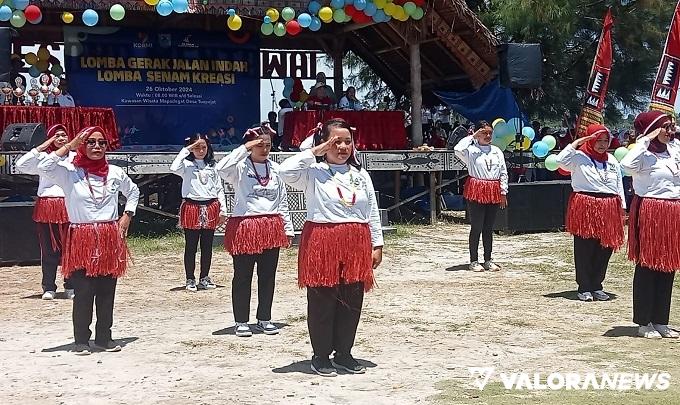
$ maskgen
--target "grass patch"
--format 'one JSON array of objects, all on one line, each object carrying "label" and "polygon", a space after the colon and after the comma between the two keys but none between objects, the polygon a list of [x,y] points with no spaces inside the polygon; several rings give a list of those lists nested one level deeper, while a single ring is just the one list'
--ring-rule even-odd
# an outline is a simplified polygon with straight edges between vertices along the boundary
[{"label": "grass patch", "polygon": [[152,254],[162,252],[183,252],[184,248],[184,235],[180,232],[174,232],[168,235],[160,237],[150,236],[132,236],[127,238],[128,245],[133,254]]}]

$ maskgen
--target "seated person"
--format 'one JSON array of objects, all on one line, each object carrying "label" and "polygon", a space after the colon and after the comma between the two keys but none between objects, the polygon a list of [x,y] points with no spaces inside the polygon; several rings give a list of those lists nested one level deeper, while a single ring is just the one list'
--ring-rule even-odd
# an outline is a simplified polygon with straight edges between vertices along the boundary
[{"label": "seated person", "polygon": [[337,103],[337,98],[332,88],[326,84],[326,77],[323,72],[319,72],[316,77],[316,82],[309,92],[309,96],[306,102],[309,109],[329,109]]},{"label": "seated person", "polygon": [[383,101],[378,104],[378,110],[381,111],[386,111],[390,109],[390,97],[388,96],[384,96]]},{"label": "seated person", "polygon": [[340,99],[339,104],[339,109],[344,110],[349,110],[360,111],[364,108],[361,103],[356,96],[356,89],[353,87],[348,87],[346,91],[344,96]]}]

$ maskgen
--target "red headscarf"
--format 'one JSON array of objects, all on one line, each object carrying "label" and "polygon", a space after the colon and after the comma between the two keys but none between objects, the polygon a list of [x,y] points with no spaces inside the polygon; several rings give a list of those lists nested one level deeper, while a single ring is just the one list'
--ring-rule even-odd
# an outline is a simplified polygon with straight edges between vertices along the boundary
[{"label": "red headscarf", "polygon": [[612,137],[610,131],[604,125],[598,124],[592,124],[587,127],[586,131],[585,136],[590,136],[595,135],[594,139],[591,139],[586,142],[580,147],[580,151],[584,153],[592,159],[596,160],[602,163],[606,163],[608,160],[608,154],[606,151],[601,153],[595,151],[594,146],[598,139],[601,135],[606,134],[608,138],[608,144],[611,144]]},{"label": "red headscarf", "polygon": [[[673,122],[670,116],[659,111],[648,111],[639,114],[634,121],[634,127],[639,137],[647,135],[659,128],[662,128]],[[650,143],[648,150],[654,153],[664,153],[667,149],[667,145],[655,138]]]},{"label": "red headscarf", "polygon": [[98,160],[93,160],[87,157],[86,147],[87,149],[86,141],[93,132],[100,132],[108,142],[111,142],[104,130],[101,127],[95,126],[93,127],[87,127],[78,132],[76,138],[84,134],[86,135],[85,142],[82,143],[77,150],[76,156],[73,162],[74,166],[82,168],[87,173],[106,178],[109,170],[109,165],[105,156]]},{"label": "red headscarf", "polygon": [[[55,124],[48,129],[46,135],[48,140],[54,137],[55,137],[57,132],[61,130],[65,132],[67,136],[68,139],[70,139],[68,132],[65,126],[61,124]],[[55,152],[57,148],[52,144],[50,144],[50,146],[46,149],[47,153]]]}]

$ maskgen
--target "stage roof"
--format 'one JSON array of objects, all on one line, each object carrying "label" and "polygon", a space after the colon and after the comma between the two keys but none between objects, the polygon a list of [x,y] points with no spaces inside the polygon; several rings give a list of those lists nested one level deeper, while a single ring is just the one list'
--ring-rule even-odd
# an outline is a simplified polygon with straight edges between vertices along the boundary
[{"label": "stage roof", "polygon": [[[401,22],[396,20],[375,24],[336,23],[324,24],[319,32],[305,31],[294,37],[261,36],[261,47],[272,49],[298,49],[331,51],[338,45],[355,53],[370,65],[396,94],[408,94],[410,86],[409,42],[416,41],[420,43],[423,97],[426,104],[437,102],[433,90],[472,90],[491,80],[497,73],[496,38],[467,6],[464,0],[432,0],[424,5],[425,17],[418,21]],[[279,1],[240,0],[236,1],[205,0],[189,0],[190,8],[188,13],[161,17],[141,0],[46,0],[32,2],[44,9],[44,21],[36,26],[28,24],[19,30],[21,42],[33,40],[39,43],[49,40],[58,42],[62,35],[60,13],[67,10],[76,14],[76,24],[81,17],[76,13],[90,7],[100,12],[100,26],[154,27],[158,29],[197,29],[230,33],[226,27],[227,9],[234,8],[243,19],[243,29],[230,35],[244,35],[246,31],[260,35],[259,28],[266,10],[271,6],[280,10],[285,6],[294,8],[298,13],[307,9],[308,1],[285,0]],[[107,11],[115,3],[122,4],[127,11],[125,19],[119,22],[111,20]]]}]

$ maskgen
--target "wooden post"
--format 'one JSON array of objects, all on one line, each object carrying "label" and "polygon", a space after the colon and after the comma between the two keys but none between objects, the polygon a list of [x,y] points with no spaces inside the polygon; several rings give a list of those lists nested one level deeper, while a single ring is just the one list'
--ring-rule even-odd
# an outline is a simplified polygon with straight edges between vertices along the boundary
[{"label": "wooden post", "polygon": [[436,199],[437,191],[436,192],[437,180],[436,182],[437,177],[436,172],[430,170],[429,175],[430,199],[430,224],[435,226],[437,219],[437,197]]},{"label": "wooden post", "polygon": [[410,71],[411,93],[411,131],[413,142],[413,146],[419,146],[423,144],[422,121],[422,100],[421,77],[421,69],[420,48],[419,43],[416,42],[409,45],[410,57]]}]

